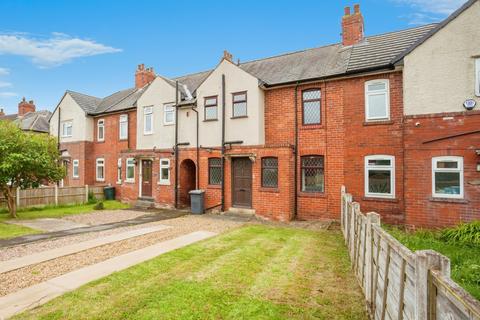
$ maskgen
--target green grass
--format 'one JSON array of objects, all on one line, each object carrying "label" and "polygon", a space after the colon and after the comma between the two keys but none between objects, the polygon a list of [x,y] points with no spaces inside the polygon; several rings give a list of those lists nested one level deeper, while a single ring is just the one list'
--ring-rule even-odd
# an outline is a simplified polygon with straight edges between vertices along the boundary
[{"label": "green grass", "polygon": [[169,253],[86,285],[77,290],[55,299],[43,306],[17,316],[16,319],[367,319],[362,294],[352,273],[340,233],[331,231],[317,232],[297,229],[260,226],[249,226]]},{"label": "green grass", "polygon": [[[47,218],[60,218],[69,215],[93,212],[95,204],[83,204],[79,205],[59,206],[32,207],[30,208],[23,208],[18,211],[18,219],[24,220],[28,219]],[[26,227],[5,223],[5,220],[11,219],[7,210],[3,209],[0,212],[0,239],[11,238],[31,234],[39,233],[40,231]],[[105,201],[104,203],[105,209],[109,210],[124,209],[130,207],[126,204],[124,204],[117,201]]]},{"label": "green grass", "polygon": [[412,251],[431,249],[436,251],[448,257],[451,262],[451,277],[454,280],[477,299],[480,299],[480,246],[472,245],[468,245],[461,243],[443,240],[441,231],[435,231],[421,230],[414,232],[406,232],[397,228],[391,227],[385,227],[391,234]]}]

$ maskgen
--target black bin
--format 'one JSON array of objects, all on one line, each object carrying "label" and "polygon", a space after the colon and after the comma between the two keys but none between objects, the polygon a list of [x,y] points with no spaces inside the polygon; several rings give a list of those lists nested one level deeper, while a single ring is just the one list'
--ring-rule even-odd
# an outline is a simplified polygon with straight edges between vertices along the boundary
[{"label": "black bin", "polygon": [[189,192],[191,203],[191,212],[194,214],[203,214],[205,211],[204,203],[204,199],[205,191],[203,190],[192,190]]},{"label": "black bin", "polygon": [[104,199],[107,200],[115,200],[115,187],[111,186],[107,186],[105,187],[104,188]]}]

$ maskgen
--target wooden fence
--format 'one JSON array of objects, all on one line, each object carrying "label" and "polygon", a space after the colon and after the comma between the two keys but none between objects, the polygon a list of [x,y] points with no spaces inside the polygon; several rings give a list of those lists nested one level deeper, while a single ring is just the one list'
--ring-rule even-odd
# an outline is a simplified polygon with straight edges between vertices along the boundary
[{"label": "wooden fence", "polygon": [[[77,187],[59,187],[55,186],[42,187],[34,189],[17,190],[16,198],[17,206],[22,207],[53,205],[84,203],[88,201],[88,195],[91,191],[97,199],[103,199],[103,186],[88,186],[88,185]],[[6,207],[6,199],[0,194],[0,207]]]},{"label": "wooden fence", "polygon": [[450,262],[448,258],[432,250],[425,250],[413,252],[404,246],[387,232],[380,227],[380,216],[376,213],[362,214],[358,203],[352,201],[352,196],[346,193],[342,186],[341,207],[341,227],[349,253],[353,270],[358,280],[365,297],[368,310],[372,319],[415,320],[424,320],[437,319],[441,320],[474,319],[480,319],[480,303],[463,289],[450,279]]}]

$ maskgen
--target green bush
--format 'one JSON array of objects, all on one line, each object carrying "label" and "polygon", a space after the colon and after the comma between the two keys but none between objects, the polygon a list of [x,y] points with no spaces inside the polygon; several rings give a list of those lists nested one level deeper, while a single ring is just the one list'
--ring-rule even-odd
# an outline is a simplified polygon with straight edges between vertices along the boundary
[{"label": "green bush", "polygon": [[451,243],[459,243],[467,245],[480,246],[480,220],[469,223],[465,224],[461,224],[456,227],[443,230],[440,236],[442,240]]},{"label": "green bush", "polygon": [[97,200],[93,192],[94,191],[89,191],[88,194],[88,204],[93,204],[97,203]]},{"label": "green bush", "polygon": [[103,201],[100,201],[102,202],[98,202],[96,205],[95,203],[94,210],[104,210],[105,208]]}]

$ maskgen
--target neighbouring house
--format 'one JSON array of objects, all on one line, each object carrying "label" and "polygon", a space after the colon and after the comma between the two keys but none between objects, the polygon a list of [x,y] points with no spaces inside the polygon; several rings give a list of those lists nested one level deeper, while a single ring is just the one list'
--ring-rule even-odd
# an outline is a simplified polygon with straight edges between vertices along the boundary
[{"label": "neighbouring house", "polygon": [[135,76],[135,87],[101,99],[67,90],[51,117],[50,133],[59,137],[61,150],[69,173],[65,183],[73,185],[92,184],[110,184],[116,186],[117,197],[123,201],[146,201],[158,206],[185,207],[189,205],[189,190],[204,189],[207,209],[249,211],[268,219],[282,220],[301,219],[339,219],[341,185],[345,186],[364,210],[379,212],[386,222],[422,226],[441,226],[480,218],[477,163],[480,159],[476,153],[480,131],[476,131],[478,111],[463,109],[462,104],[467,98],[478,102],[480,55],[479,43],[473,40],[480,35],[474,23],[480,16],[480,0],[471,0],[441,24],[433,24],[372,36],[364,36],[364,20],[359,5],[346,9],[342,18],[342,42],[247,62],[234,61],[233,56],[225,51],[218,65],[211,70],[170,79],[155,74],[153,69],[138,65]]},{"label": "neighbouring house", "polygon": [[3,108],[0,108],[0,121],[10,121],[15,123],[19,125],[22,130],[31,132],[40,133],[49,133],[49,119],[51,115],[51,112],[46,110],[36,111],[36,107],[33,100],[27,101],[24,97],[18,105],[18,113],[6,115]]}]

